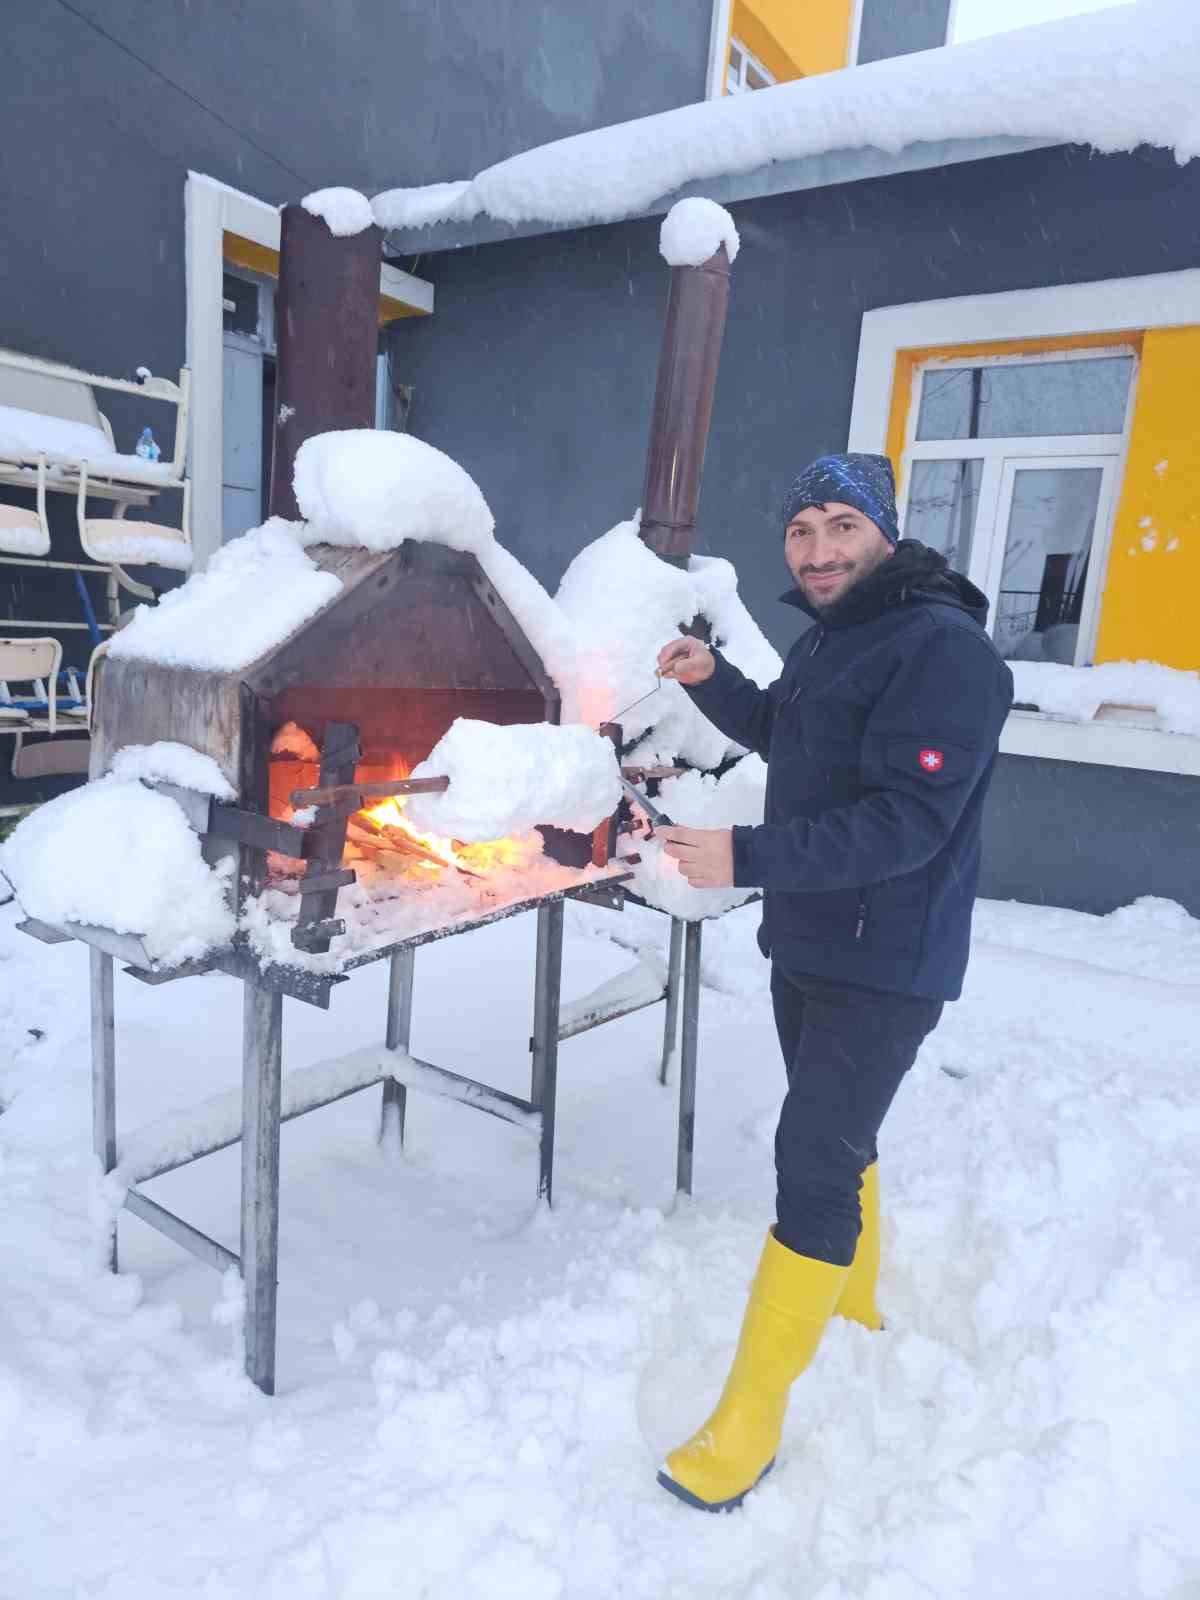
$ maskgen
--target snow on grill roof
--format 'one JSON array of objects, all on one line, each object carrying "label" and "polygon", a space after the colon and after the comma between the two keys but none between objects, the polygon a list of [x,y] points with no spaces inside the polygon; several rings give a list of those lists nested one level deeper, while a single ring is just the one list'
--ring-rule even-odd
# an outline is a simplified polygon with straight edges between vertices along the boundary
[{"label": "snow on grill roof", "polygon": [[374,197],[374,216],[384,228],[403,230],[486,217],[515,226],[538,222],[562,227],[613,221],[645,211],[686,184],[751,172],[770,164],[868,147],[892,153],[923,142],[1025,138],[1049,143],[1083,143],[1103,152],[1127,151],[1144,144],[1171,149],[1181,163],[1200,153],[1200,112],[1195,89],[1200,79],[1200,7],[1195,0],[1144,0],[962,44],[878,62],[682,108],[573,136],[523,153],[487,169],[469,181],[390,190]]}]

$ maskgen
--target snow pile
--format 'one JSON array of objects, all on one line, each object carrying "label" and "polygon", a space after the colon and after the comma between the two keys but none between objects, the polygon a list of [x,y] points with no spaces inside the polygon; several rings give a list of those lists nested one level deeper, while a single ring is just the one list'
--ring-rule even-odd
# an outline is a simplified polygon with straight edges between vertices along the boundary
[{"label": "snow pile", "polygon": [[407,801],[406,814],[422,830],[470,841],[485,841],[528,832],[539,823],[587,833],[613,811],[621,796],[618,765],[612,744],[589,728],[577,725],[557,726],[547,723],[505,726],[458,717],[427,758],[414,769],[412,777],[447,776],[450,787],[443,793],[415,794]]},{"label": "snow pile", "polygon": [[[36,945],[0,910],[0,1214],[6,1292],[0,1326],[0,1477],[6,1489],[0,1592],[27,1600],[303,1600],[425,1596],[432,1600],[965,1600],[1191,1600],[1200,1566],[1200,1431],[1195,1054],[1196,987],[1107,970],[1120,953],[1108,919],[1081,918],[1075,961],[1032,953],[1064,913],[1009,907],[1008,949],[977,939],[966,996],[948,1011],[902,1086],[881,1137],[884,1335],[835,1319],[793,1394],[776,1471],[734,1516],[702,1517],[667,1497],[653,1479],[663,1453],[698,1425],[722,1385],[773,1200],[771,1142],[784,1082],[750,909],[705,930],[693,1202],[675,1205],[676,1094],[657,1083],[664,1008],[655,1006],[562,1045],[554,1210],[535,1207],[536,1145],[524,1131],[427,1095],[409,1098],[408,1159],[378,1144],[377,1089],[290,1122],[283,1141],[278,1393],[269,1401],[249,1388],[233,1358],[222,1277],[131,1216],[120,1219],[121,1274],[104,1272],[91,1143],[86,949]],[[242,1020],[237,985],[224,977],[150,988],[117,974],[120,1155],[187,1147],[182,1118],[231,1125],[210,1099],[239,1088]],[[524,1097],[537,919],[520,917],[420,951],[413,1052]],[[379,962],[286,1030],[284,1104],[319,1081],[350,1081],[381,1034],[389,966]],[[628,973],[629,951],[580,927],[653,929],[660,966],[666,918],[570,907],[564,949],[565,1006]],[[238,1238],[237,1149],[158,1179],[150,1194],[213,1237]],[[1164,969],[1184,932],[1163,923],[1156,950]],[[401,1229],[363,1226],[381,1215],[407,1219]]]},{"label": "snow pile", "polygon": [[193,564],[193,549],[181,534],[175,536],[134,520],[123,520],[117,524],[121,532],[112,532],[111,527],[104,530],[102,547],[105,560],[124,565],[154,565],[178,571],[190,571]]},{"label": "snow pile", "polygon": [[56,417],[17,407],[0,405],[0,456],[34,462],[39,454],[47,456],[48,465],[76,465],[82,460],[87,460],[91,476],[110,475],[126,479],[151,483],[164,483],[171,477],[171,463],[163,461],[156,462],[115,452],[106,434],[93,424]]},{"label": "snow pile", "polygon": [[[575,703],[574,688],[579,672],[574,628],[570,620],[538,581],[511,552],[493,539],[475,551],[476,559],[503,599],[568,705]],[[581,720],[572,715],[569,720]]]},{"label": "snow pile", "polygon": [[697,197],[678,201],[667,214],[660,229],[660,253],[670,266],[699,265],[710,259],[723,243],[730,263],[737,257],[740,240],[733,219],[727,210],[711,200]]},{"label": "snow pile", "polygon": [[[203,862],[199,840],[176,803],[132,778],[108,776],[43,804],[24,819],[0,849],[0,866],[27,914],[55,926],[78,922],[140,937],[152,959],[163,965],[174,966],[231,940],[235,920],[227,904],[223,875]],[[177,758],[167,757],[169,765],[179,766]]]},{"label": "snow pile", "polygon": [[154,607],[138,606],[131,622],[113,637],[109,650],[111,658],[138,658],[206,671],[228,672],[245,668],[294,632],[341,593],[342,584],[334,575],[320,571],[300,547],[295,524],[276,518],[221,547],[206,568],[180,587],[163,595]]},{"label": "snow pile", "polygon": [[320,752],[309,734],[292,720],[282,725],[275,734],[271,742],[270,753],[276,756],[289,756],[296,760],[311,762],[320,762]]},{"label": "snow pile", "polygon": [[1157,727],[1162,731],[1200,736],[1200,673],[1175,669],[1148,661],[1107,663],[1088,667],[1009,661],[1015,684],[1015,701],[1047,713],[1082,722],[1091,721],[1104,703],[1153,711]]},{"label": "snow pile", "polygon": [[322,218],[335,236],[356,235],[375,223],[371,204],[367,198],[356,190],[345,187],[330,187],[308,194],[300,203],[309,214]]},{"label": "snow pile", "polygon": [[[51,546],[48,532],[43,528],[34,511],[27,510],[28,522],[17,524],[0,524],[0,551],[10,554],[43,557],[49,553]],[[5,506],[5,510],[16,510],[20,508]]]},{"label": "snow pile", "polygon": [[[692,770],[662,782],[656,804],[677,824],[701,828],[722,828],[763,823],[767,768],[759,756],[750,753],[719,776]],[[634,869],[633,889],[646,900],[674,916],[693,919],[718,917],[759,892],[751,888],[693,889],[655,836],[637,839],[636,852],[641,859]]]},{"label": "snow pile", "polygon": [[1200,153],[1200,120],[1194,87],[1200,79],[1200,9],[1193,0],[1143,0],[1131,5],[782,84],[765,91],[721,98],[556,141],[501,162],[467,182],[389,191],[374,198],[374,215],[384,227],[404,229],[442,222],[464,222],[483,214],[514,225],[539,221],[567,226],[612,221],[637,213],[688,183],[749,172],[769,164],[870,146],[893,154],[916,142],[1015,137],[1090,145],[1101,152],[1128,151],[1145,144],[1171,149],[1181,163]]},{"label": "snow pile", "polygon": [[[555,599],[574,631],[578,679],[569,702],[570,719],[596,726],[654,688],[656,656],[661,647],[699,616],[711,623],[713,641],[737,667],[763,687],[781,673],[781,661],[740,601],[733,565],[721,559],[693,557],[686,571],[660,560],[638,537],[638,518],[617,525],[585,548],[568,567]],[[621,719],[626,741],[635,741],[629,760],[644,764],[672,763],[677,757],[703,769],[712,769],[742,748],[712,726],[678,684],[669,681]]]},{"label": "snow pile", "polygon": [[494,520],[482,494],[471,476],[447,455],[411,435],[379,430],[348,430],[317,435],[302,443],[295,460],[294,485],[297,503],[308,524],[303,536],[306,541],[358,546],[376,551],[391,550],[407,539],[434,541],[454,549],[474,551],[492,539]]},{"label": "snow pile", "polygon": [[129,745],[118,751],[111,765],[111,776],[126,781],[164,782],[225,801],[234,800],[236,792],[212,757],[176,741],[159,741],[150,745]]}]

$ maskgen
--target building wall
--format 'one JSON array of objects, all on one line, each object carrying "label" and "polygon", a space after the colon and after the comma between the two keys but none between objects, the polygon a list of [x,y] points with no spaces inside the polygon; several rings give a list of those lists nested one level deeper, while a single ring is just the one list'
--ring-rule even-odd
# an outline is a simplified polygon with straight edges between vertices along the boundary
[{"label": "building wall", "polygon": [[980,893],[986,897],[1069,907],[1102,915],[1147,894],[1179,902],[1194,916],[1200,917],[1200,778],[1020,756],[1000,756],[987,802]]},{"label": "building wall", "polygon": [[857,60],[860,64],[942,46],[947,42],[951,0],[863,0]]},{"label": "building wall", "polygon": [[0,54],[0,191],[9,220],[0,261],[0,343],[103,371],[127,371],[141,362],[163,372],[182,364],[184,336],[184,176],[190,167],[277,204],[331,183],[367,190],[463,177],[524,149],[583,130],[704,99],[712,0],[607,0],[603,6],[563,6],[555,0],[388,0],[260,0],[234,8],[220,0],[90,0],[73,10],[39,0],[11,0],[4,6],[4,50]]}]

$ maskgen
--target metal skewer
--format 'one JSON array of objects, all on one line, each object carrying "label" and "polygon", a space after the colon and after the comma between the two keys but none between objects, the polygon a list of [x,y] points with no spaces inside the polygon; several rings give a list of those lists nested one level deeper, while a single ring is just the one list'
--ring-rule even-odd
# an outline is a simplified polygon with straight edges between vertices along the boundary
[{"label": "metal skewer", "polygon": [[654,687],[610,717],[606,718],[605,722],[619,723],[624,716],[658,691],[661,686],[661,673],[656,671],[656,683]]}]

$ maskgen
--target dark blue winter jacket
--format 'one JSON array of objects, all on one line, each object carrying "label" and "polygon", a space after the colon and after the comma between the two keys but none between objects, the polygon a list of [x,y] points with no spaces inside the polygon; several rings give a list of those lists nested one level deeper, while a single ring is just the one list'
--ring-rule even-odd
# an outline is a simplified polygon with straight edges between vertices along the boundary
[{"label": "dark blue winter jacket", "polygon": [[[779,680],[762,691],[719,654],[713,677],[689,691],[696,705],[725,734],[766,758],[768,769],[764,825],[733,828],[735,884],[765,890],[760,945],[784,970],[938,999],[958,998],[964,976],[979,865],[981,816],[1001,730],[1012,701],[1012,676],[983,628],[988,603],[980,592],[923,545],[906,540],[792,647]],[[783,599],[815,616],[798,590]]]}]

